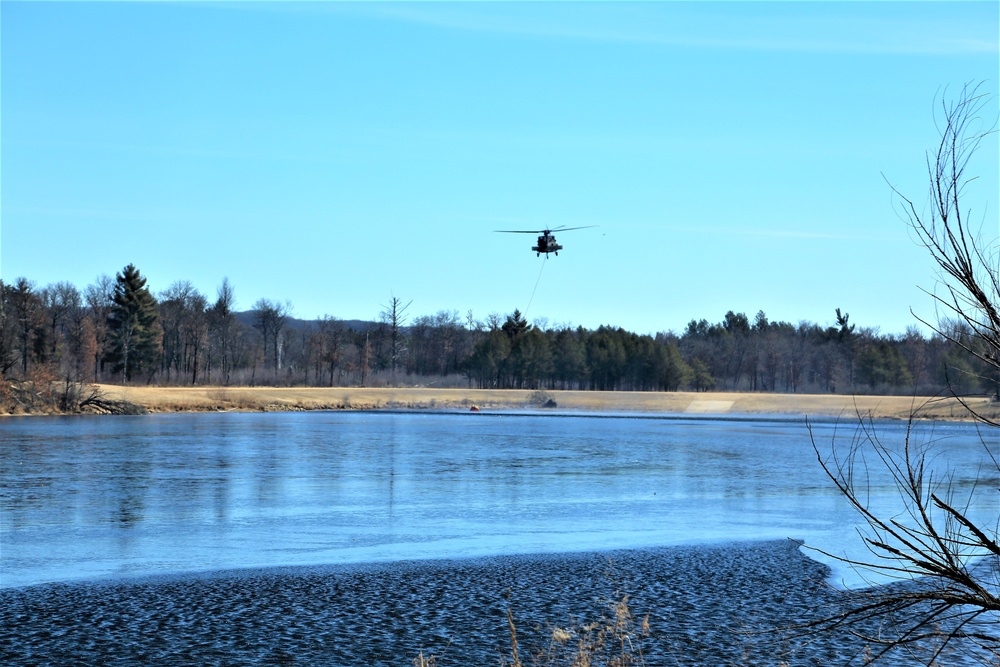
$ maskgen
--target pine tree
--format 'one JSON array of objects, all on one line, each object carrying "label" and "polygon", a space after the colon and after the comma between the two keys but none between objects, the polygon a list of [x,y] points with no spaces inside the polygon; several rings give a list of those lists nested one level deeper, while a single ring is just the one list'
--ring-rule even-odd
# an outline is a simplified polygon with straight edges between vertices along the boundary
[{"label": "pine tree", "polygon": [[112,364],[113,372],[122,373],[126,383],[142,373],[153,373],[157,365],[161,338],[158,323],[158,304],[146,286],[146,280],[132,263],[116,276],[112,308],[108,320],[111,337],[108,359]]}]

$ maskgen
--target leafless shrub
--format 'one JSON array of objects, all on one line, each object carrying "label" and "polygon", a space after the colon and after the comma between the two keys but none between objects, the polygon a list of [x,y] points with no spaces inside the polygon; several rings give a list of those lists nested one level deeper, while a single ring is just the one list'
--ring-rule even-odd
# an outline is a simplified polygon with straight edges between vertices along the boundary
[{"label": "leafless shrub", "polygon": [[525,401],[530,405],[538,407],[556,407],[556,402],[548,392],[542,389],[530,391]]},{"label": "leafless shrub", "polygon": [[[937,310],[937,322],[931,322],[914,313],[915,317],[942,337],[963,349],[995,373],[1000,367],[1000,238],[991,235],[996,228],[996,219],[984,223],[988,236],[970,220],[971,211],[963,209],[963,196],[976,177],[965,173],[971,160],[986,139],[996,134],[995,99],[981,91],[982,85],[967,84],[952,102],[942,96],[939,124],[941,139],[935,153],[927,156],[929,183],[929,213],[922,214],[916,204],[891,185],[893,192],[900,198],[899,210],[919,242],[928,252],[939,269],[938,289],[925,290],[932,298]],[[995,427],[1000,424],[970,408],[969,413]],[[996,397],[1000,400],[1000,376],[996,376]]]},{"label": "leafless shrub", "polygon": [[[823,553],[862,572],[876,573],[895,582],[845,594],[843,610],[798,628],[804,632],[850,632],[867,641],[870,647],[862,658],[866,664],[893,652],[906,652],[913,661],[931,666],[948,653],[961,653],[970,664],[1000,664],[1000,514],[984,521],[971,513],[982,486],[989,484],[991,495],[1000,476],[1000,466],[988,443],[996,443],[996,432],[980,434],[991,470],[980,470],[972,491],[960,499],[951,474],[931,467],[928,449],[914,441],[914,427],[919,408],[912,412],[901,451],[883,443],[872,417],[858,414],[858,429],[846,449],[834,441],[825,457],[813,435],[812,442],[818,461],[829,478],[862,519],[859,534],[870,555],[864,560]],[[996,238],[985,238],[971,226],[961,198],[974,178],[965,172],[981,143],[996,132],[997,120],[983,118],[984,113],[994,114],[992,99],[981,92],[981,86],[966,85],[954,101],[941,98],[940,144],[927,158],[930,208],[926,215],[893,185],[904,218],[939,270],[938,288],[929,292],[938,312],[937,324],[915,316],[975,359],[1000,382],[1000,259]],[[868,502],[869,476],[872,464],[888,471],[901,500],[896,512],[875,508]],[[953,390],[967,415],[990,431],[1000,425],[993,417],[973,407]],[[1000,507],[997,497],[991,496],[985,507]]]},{"label": "leafless shrub", "polygon": [[91,387],[91,389],[79,404],[79,409],[90,409],[96,412],[107,414],[124,415],[139,415],[148,414],[148,410],[141,406],[126,400],[117,400],[108,398],[98,387]]},{"label": "leafless shrub", "polygon": [[[859,533],[871,557],[865,559],[849,558],[816,550],[863,573],[876,573],[895,582],[871,587],[862,592],[846,592],[844,610],[799,628],[811,632],[847,631],[867,641],[871,648],[864,662],[872,662],[892,651],[903,651],[922,664],[933,664],[947,652],[960,652],[987,665],[1000,659],[1000,606],[998,524],[982,525],[972,519],[970,509],[986,490],[975,485],[965,498],[958,498],[949,472],[932,469],[930,448],[916,443],[913,419],[909,423],[901,451],[882,441],[871,418],[859,415],[859,427],[846,450],[838,449],[835,442],[825,457],[814,435],[812,442],[818,460],[826,474],[863,520]],[[889,472],[901,502],[895,511],[874,510],[868,499],[869,465],[878,465]],[[979,480],[1000,479],[1000,464],[991,457],[995,475],[980,470]]]}]

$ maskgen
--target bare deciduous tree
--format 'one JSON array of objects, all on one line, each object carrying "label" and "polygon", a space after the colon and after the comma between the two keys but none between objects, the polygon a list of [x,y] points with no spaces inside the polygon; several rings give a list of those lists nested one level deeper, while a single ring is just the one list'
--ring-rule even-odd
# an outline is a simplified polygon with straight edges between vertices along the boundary
[{"label": "bare deciduous tree", "polygon": [[389,304],[384,306],[381,315],[382,322],[390,328],[390,368],[393,382],[395,382],[397,366],[401,357],[405,352],[405,344],[401,330],[405,326],[406,320],[405,312],[412,303],[412,300],[404,305],[399,297],[392,296]]},{"label": "bare deciduous tree", "polygon": [[[966,85],[955,100],[941,99],[942,118],[938,121],[941,139],[935,153],[927,156],[930,203],[928,214],[922,214],[914,203],[892,185],[893,192],[900,197],[900,210],[921,244],[925,247],[937,265],[940,276],[937,290],[926,290],[938,307],[938,322],[930,322],[914,313],[915,317],[944,338],[959,346],[987,365],[996,368],[1000,365],[1000,257],[997,238],[983,237],[981,230],[974,227],[970,211],[963,211],[963,196],[976,177],[966,174],[970,161],[986,139],[996,136],[997,118],[985,119],[983,113],[994,113],[995,99],[982,92],[981,85]],[[956,320],[966,325],[976,334],[970,338],[958,335],[955,328],[943,323]],[[998,231],[996,218],[983,225],[988,233]]]},{"label": "bare deciduous tree", "polygon": [[324,376],[328,377],[328,386],[333,387],[337,371],[343,360],[343,353],[342,346],[345,333],[339,320],[326,314],[319,322],[318,331],[314,333],[315,354],[317,365],[317,379],[319,379],[321,370]]},{"label": "bare deciduous tree", "polygon": [[80,308],[82,301],[79,291],[70,283],[66,281],[60,281],[43,289],[39,295],[43,305],[48,332],[47,337],[48,348],[46,356],[52,360],[58,359],[60,353],[59,345],[66,336],[70,320],[74,311]]},{"label": "bare deciduous tree", "polygon": [[[847,630],[867,640],[876,650],[863,658],[867,663],[892,651],[907,651],[914,660],[930,666],[948,651],[962,652],[969,664],[997,664],[1000,659],[1000,511],[984,520],[974,507],[1000,508],[996,485],[1000,476],[995,431],[981,434],[988,469],[979,471],[971,490],[962,498],[948,471],[934,470],[928,450],[914,443],[914,417],[901,451],[884,443],[871,420],[859,414],[859,428],[846,451],[834,444],[826,458],[812,439],[821,467],[863,520],[859,531],[870,556],[865,561],[825,554],[862,572],[872,572],[903,581],[847,595],[848,603],[841,612],[805,626],[812,630]],[[893,186],[893,191],[901,198],[903,214],[921,244],[928,250],[940,272],[939,288],[928,292],[944,316],[934,325],[920,319],[946,339],[994,370],[1000,370],[1000,269],[997,262],[997,240],[973,231],[962,197],[973,178],[965,173],[976,150],[995,133],[996,120],[984,122],[981,116],[994,108],[978,86],[965,86],[954,101],[942,100],[941,139],[936,151],[927,158],[930,186],[930,213],[925,215]],[[902,504],[895,513],[874,509],[867,499],[869,465],[880,465],[890,472]],[[969,414],[990,431],[999,424],[965,404]],[[965,325],[956,328],[948,320]]]},{"label": "bare deciduous tree", "polygon": [[261,332],[265,363],[270,352],[272,363],[272,367],[276,375],[282,366],[282,345],[283,341],[281,333],[291,312],[291,304],[287,302],[283,304],[279,302],[261,298],[253,305],[254,319],[254,327]]},{"label": "bare deciduous tree", "polygon": [[17,363],[17,340],[18,328],[12,305],[8,301],[13,289],[0,280],[0,377],[6,377],[8,373]]},{"label": "bare deciduous tree", "polygon": [[107,322],[114,304],[114,293],[115,279],[105,273],[96,278],[95,282],[84,289],[84,297],[89,313],[94,334],[94,345],[92,351],[94,364],[93,373],[93,378],[95,382],[102,380],[103,365],[108,353],[110,333]]},{"label": "bare deciduous tree", "polygon": [[191,374],[194,365],[192,376],[196,379],[198,340],[194,341],[194,349],[191,340],[192,327],[197,331],[203,319],[206,299],[188,280],[177,280],[159,295],[160,311],[160,319],[164,331],[162,364],[165,377],[169,380],[172,373],[177,379],[182,372]]},{"label": "bare deciduous tree", "polygon": [[[901,451],[884,442],[871,419],[861,416],[859,428],[845,453],[836,447],[824,458],[814,437],[813,445],[821,465],[835,486],[863,519],[859,532],[871,557],[864,559],[850,558],[820,550],[816,550],[863,573],[873,573],[896,581],[845,594],[844,610],[804,627],[816,631],[848,630],[876,648],[864,661],[869,662],[893,651],[903,651],[924,664],[934,664],[945,651],[963,652],[972,660],[1000,660],[1000,590],[997,585],[1000,562],[997,521],[976,523],[970,510],[979,501],[997,505],[996,490],[976,488],[960,498],[948,472],[931,468],[932,451],[917,443],[912,419]],[[890,474],[901,502],[894,511],[878,511],[868,502],[868,464],[882,465]],[[979,472],[979,480],[998,479],[1000,467],[993,458],[994,474]]]}]

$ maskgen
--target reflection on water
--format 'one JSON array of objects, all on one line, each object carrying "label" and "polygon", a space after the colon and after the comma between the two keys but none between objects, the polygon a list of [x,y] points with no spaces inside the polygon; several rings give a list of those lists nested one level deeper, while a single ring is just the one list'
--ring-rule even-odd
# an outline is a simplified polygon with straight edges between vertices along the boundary
[{"label": "reflection on water", "polygon": [[[795,537],[837,553],[856,545],[852,513],[818,468],[803,421],[640,418],[599,418],[594,416],[316,412],[304,413],[159,415],[139,417],[10,418],[0,423],[0,585],[6,587],[42,582],[142,573],[161,573],[229,568],[577,551]],[[971,480],[986,453],[968,425],[927,424],[949,464]],[[890,502],[894,492],[887,479],[872,477],[875,502]],[[886,439],[902,441],[903,424],[883,423],[879,428]],[[822,443],[834,432],[832,423],[815,426]]]}]

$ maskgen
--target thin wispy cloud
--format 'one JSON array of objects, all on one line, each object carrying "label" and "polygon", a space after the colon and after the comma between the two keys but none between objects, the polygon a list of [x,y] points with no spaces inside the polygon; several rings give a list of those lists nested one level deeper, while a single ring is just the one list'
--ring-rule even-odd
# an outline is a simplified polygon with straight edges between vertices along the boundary
[{"label": "thin wispy cloud", "polygon": [[581,4],[568,13],[559,5],[525,5],[522,12],[497,11],[489,5],[457,5],[447,4],[388,4],[336,6],[332,9],[387,20],[415,23],[451,30],[527,37],[642,44],[695,48],[815,53],[952,55],[996,53],[1000,47],[994,21],[971,22],[962,20],[873,15],[863,11],[851,20],[815,12],[800,16],[772,16],[752,2],[741,6],[730,3],[607,5]]},{"label": "thin wispy cloud", "polygon": [[[896,3],[856,2],[857,11],[846,20],[841,7],[835,12],[824,11],[824,3],[809,2],[799,16],[788,16],[795,3],[781,3],[782,14],[773,13],[766,2],[632,3],[501,3],[503,11],[491,3],[236,2],[211,5],[215,9],[227,10],[354,17],[416,24],[448,30],[529,38],[641,44],[700,49],[803,53],[913,55],[976,55],[1000,52],[1000,37],[996,29],[998,13],[991,3],[970,3],[983,5],[983,20],[972,20],[952,15],[942,3]],[[906,11],[892,10],[905,5]],[[932,17],[928,12],[943,12]]]},{"label": "thin wispy cloud", "polygon": [[806,228],[796,229],[725,227],[721,226],[689,226],[677,227],[671,226],[670,231],[674,233],[696,234],[723,237],[730,237],[735,236],[780,239],[808,240],[863,241],[877,241],[881,242],[898,240],[898,235],[883,234],[853,231],[848,233],[815,230]]}]

